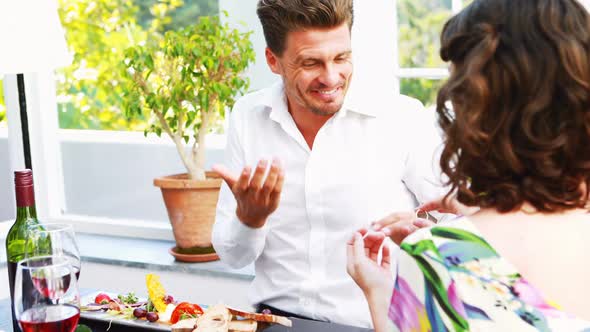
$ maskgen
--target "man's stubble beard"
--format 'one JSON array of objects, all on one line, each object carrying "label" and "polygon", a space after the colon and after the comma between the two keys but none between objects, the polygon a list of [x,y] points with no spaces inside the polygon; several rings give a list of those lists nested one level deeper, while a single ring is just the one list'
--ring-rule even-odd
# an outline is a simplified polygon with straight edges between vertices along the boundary
[{"label": "man's stubble beard", "polygon": [[[334,111],[327,111],[320,108],[314,107],[310,101],[305,97],[305,93],[301,93],[297,86],[293,86],[291,90],[296,92],[295,99],[300,101],[302,105],[307,105],[306,107],[312,114],[320,116],[331,116],[337,113],[342,108],[345,99],[348,92],[348,81],[342,87],[344,91],[342,101]],[[282,78],[284,87],[287,88],[288,86],[287,79],[283,76]]]},{"label": "man's stubble beard", "polygon": [[342,100],[339,104],[334,111],[330,110],[324,110],[320,108],[314,107],[311,104],[308,108],[310,111],[312,113],[319,116],[331,116],[335,114],[339,111],[340,111],[344,103],[344,101],[348,92],[348,83],[345,83],[342,87],[343,91]]},{"label": "man's stubble beard", "polygon": [[342,107],[342,102],[335,111],[325,111],[317,108],[313,108],[313,107],[309,109],[311,112],[312,113],[319,116],[331,116],[337,113]]}]

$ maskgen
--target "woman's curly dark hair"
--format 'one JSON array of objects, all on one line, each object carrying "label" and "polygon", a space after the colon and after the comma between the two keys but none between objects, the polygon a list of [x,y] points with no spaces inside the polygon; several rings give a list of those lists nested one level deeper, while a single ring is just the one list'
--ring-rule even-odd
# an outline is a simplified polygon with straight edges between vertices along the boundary
[{"label": "woman's curly dark hair", "polygon": [[445,146],[441,156],[440,164],[451,188],[447,198],[454,192],[460,203],[506,212],[518,209],[526,202],[543,212],[557,212],[573,208],[587,206],[590,174],[590,18],[585,8],[575,0],[476,0],[446,23],[442,32],[440,54],[443,60],[451,62],[452,75],[438,93],[437,110],[445,138]]}]

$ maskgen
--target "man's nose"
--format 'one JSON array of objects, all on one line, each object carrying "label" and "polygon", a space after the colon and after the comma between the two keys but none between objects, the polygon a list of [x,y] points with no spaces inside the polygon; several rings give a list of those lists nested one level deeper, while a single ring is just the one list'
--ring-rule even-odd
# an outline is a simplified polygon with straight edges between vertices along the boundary
[{"label": "man's nose", "polygon": [[328,87],[333,87],[339,83],[340,81],[340,73],[337,67],[332,64],[326,64],[319,78],[319,81],[324,85]]}]

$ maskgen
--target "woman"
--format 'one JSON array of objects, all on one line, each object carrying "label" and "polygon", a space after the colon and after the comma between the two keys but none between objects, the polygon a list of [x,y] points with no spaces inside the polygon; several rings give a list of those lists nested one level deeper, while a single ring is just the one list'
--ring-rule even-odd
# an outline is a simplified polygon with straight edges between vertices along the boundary
[{"label": "woman", "polygon": [[477,0],[447,22],[441,36],[441,58],[451,63],[451,76],[438,94],[437,111],[445,138],[445,144],[440,163],[451,189],[446,198],[454,196],[460,204],[481,209],[477,213],[415,232],[402,242],[395,281],[389,271],[390,254],[382,233],[357,232],[348,245],[348,271],[365,293],[370,306],[376,331],[590,331],[590,216],[588,212],[588,191],[590,180],[590,19],[587,11],[576,0]]}]

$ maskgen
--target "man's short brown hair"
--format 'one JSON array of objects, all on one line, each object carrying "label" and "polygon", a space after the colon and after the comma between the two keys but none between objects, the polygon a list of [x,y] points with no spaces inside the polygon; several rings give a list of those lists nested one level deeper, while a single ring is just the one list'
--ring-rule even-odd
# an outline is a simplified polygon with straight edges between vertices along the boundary
[{"label": "man's short brown hair", "polygon": [[352,0],[259,0],[257,8],[257,14],[261,22],[267,45],[274,54],[281,56],[285,48],[286,39],[288,33],[294,31],[300,31],[312,28],[332,28],[347,23],[350,30],[353,22],[353,9]]}]

